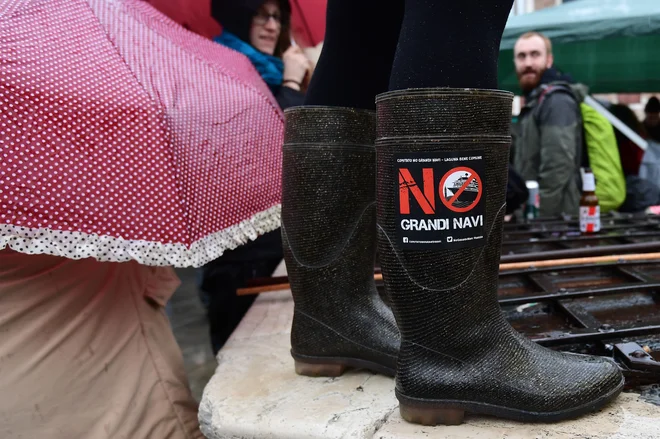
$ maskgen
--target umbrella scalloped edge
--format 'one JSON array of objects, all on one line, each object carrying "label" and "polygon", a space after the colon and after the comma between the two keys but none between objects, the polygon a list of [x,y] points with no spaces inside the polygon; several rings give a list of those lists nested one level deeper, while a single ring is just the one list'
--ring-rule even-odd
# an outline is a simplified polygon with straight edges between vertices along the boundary
[{"label": "umbrella scalloped edge", "polygon": [[0,224],[0,251],[8,247],[15,251],[27,254],[46,254],[74,259],[94,258],[102,262],[123,262],[134,260],[141,264],[153,266],[199,267],[219,257],[227,250],[231,250],[281,226],[281,205],[279,204],[254,215],[250,218],[226,229],[207,236],[193,243],[189,247],[183,244],[166,244],[141,240],[127,240],[123,238],[57,230],[28,228],[7,224]]}]

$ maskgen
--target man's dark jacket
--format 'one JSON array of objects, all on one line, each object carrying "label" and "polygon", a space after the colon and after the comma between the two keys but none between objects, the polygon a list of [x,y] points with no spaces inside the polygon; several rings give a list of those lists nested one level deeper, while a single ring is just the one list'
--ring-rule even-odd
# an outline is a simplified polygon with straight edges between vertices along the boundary
[{"label": "man's dark jacket", "polygon": [[522,109],[518,121],[513,127],[513,167],[525,181],[533,180],[538,181],[540,192],[540,215],[545,216],[553,216],[564,213],[578,215],[581,192],[579,168],[582,160],[583,129],[579,103],[583,101],[587,93],[586,87],[579,84],[572,84],[570,78],[551,68],[545,72],[538,87],[525,96],[525,105]]}]

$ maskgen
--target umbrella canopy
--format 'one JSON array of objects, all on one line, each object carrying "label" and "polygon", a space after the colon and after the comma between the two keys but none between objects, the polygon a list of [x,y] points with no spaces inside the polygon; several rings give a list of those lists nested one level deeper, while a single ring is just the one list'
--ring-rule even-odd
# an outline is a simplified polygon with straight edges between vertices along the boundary
[{"label": "umbrella canopy", "polygon": [[327,0],[289,0],[291,5],[292,12],[291,25],[291,32],[293,37],[297,44],[303,47],[314,47],[324,40],[326,20],[326,14]]},{"label": "umbrella canopy", "polygon": [[220,34],[221,30],[219,25],[211,16],[211,5],[210,0],[142,0],[147,2],[185,28],[211,39]]},{"label": "umbrella canopy", "polygon": [[511,17],[506,25],[501,44],[499,68],[500,88],[520,93],[513,63],[513,48],[518,36],[529,31],[540,31],[551,39],[556,66],[561,70],[569,73],[578,81],[588,85],[592,93],[629,92],[647,92],[660,90],[660,57],[657,52],[660,47],[660,0],[581,0],[527,14]]},{"label": "umbrella canopy", "polygon": [[227,250],[280,226],[279,214],[283,120],[279,107],[249,60],[242,55],[185,30],[147,4],[137,0],[18,0],[0,3],[0,221],[0,250],[6,247],[25,253],[44,253],[76,259],[90,257],[103,261],[135,261],[150,265],[199,266]]}]

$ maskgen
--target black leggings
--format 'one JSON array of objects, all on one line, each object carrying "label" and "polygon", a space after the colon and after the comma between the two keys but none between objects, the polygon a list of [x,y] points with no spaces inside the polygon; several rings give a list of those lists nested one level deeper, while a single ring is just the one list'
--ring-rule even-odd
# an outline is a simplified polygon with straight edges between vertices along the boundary
[{"label": "black leggings", "polygon": [[386,91],[420,87],[497,88],[497,63],[501,37],[514,0],[328,0],[326,33],[323,50],[306,96],[305,104],[373,109],[376,95]]}]

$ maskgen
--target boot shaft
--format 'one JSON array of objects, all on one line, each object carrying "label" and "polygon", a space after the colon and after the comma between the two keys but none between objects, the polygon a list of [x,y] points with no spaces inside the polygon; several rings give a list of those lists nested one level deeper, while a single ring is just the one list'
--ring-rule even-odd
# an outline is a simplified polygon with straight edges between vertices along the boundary
[{"label": "boot shaft", "polygon": [[404,419],[428,424],[461,422],[463,412],[468,411],[523,420],[556,420],[580,414],[603,405],[620,391],[623,382],[616,366],[597,359],[581,358],[546,349],[518,334],[508,323],[501,312],[497,300],[498,274],[510,139],[509,134],[512,94],[494,91],[436,89],[432,90],[405,90],[378,97],[377,180],[379,244],[383,276],[401,335],[401,344],[397,365],[396,392]]},{"label": "boot shaft", "polygon": [[[375,215],[375,114],[369,111],[324,107],[296,107],[285,112],[286,124],[283,151],[282,217],[283,228],[286,232],[288,244],[295,258],[301,265],[311,267],[322,267],[336,260],[363,215]],[[371,251],[375,253],[375,244],[371,244]]]},{"label": "boot shaft", "polygon": [[286,125],[283,161],[282,233],[285,259],[295,306],[291,337],[293,354],[302,374],[337,373],[337,365],[368,368],[393,376],[399,343],[398,332],[391,312],[380,299],[373,280],[376,239],[375,168],[375,112],[332,107],[298,107],[285,112]]},{"label": "boot shaft", "polygon": [[403,338],[424,341],[452,352],[465,349],[453,332],[474,327],[474,322],[500,321],[501,317],[496,298],[497,276],[501,242],[501,231],[505,205],[512,95],[504,92],[479,90],[421,89],[388,93],[378,97],[377,174],[378,221],[384,279]]}]

